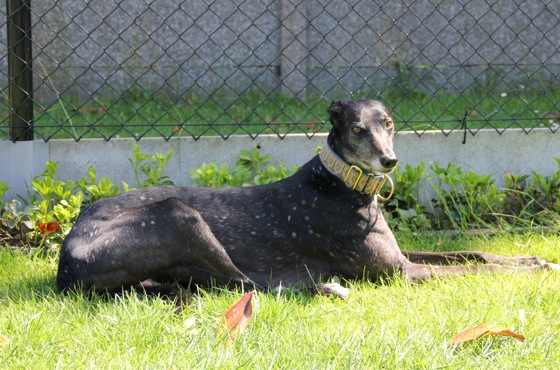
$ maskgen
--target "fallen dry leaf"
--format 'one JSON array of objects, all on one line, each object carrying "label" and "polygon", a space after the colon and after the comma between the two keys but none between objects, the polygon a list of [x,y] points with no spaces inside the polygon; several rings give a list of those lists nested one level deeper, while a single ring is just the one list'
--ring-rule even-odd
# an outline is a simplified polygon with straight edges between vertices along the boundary
[{"label": "fallen dry leaf", "polygon": [[522,342],[526,339],[524,336],[516,333],[508,329],[495,324],[481,324],[481,325],[474,327],[466,329],[454,337],[450,339],[450,344],[454,344],[458,343],[471,341],[487,335],[500,336],[508,336],[513,337],[517,339]]},{"label": "fallen dry leaf", "polygon": [[232,340],[236,339],[237,335],[241,334],[248,328],[252,315],[252,298],[255,291],[252,291],[247,293],[242,297],[233,305],[230,307],[222,317],[215,334],[219,337],[223,337],[225,334],[229,334],[229,338]]},{"label": "fallen dry leaf", "polygon": [[547,112],[544,116],[544,118],[548,119],[554,122],[556,122],[560,121],[560,114],[555,112]]},{"label": "fallen dry leaf", "polygon": [[106,112],[107,108],[104,106],[99,106],[97,107],[83,107],[78,109],[77,112],[83,114],[90,114],[95,113],[102,114]]},{"label": "fallen dry leaf", "polygon": [[0,346],[2,346],[7,345],[10,341],[7,337],[2,334],[0,334]]},{"label": "fallen dry leaf", "polygon": [[473,109],[468,112],[468,114],[469,116],[474,117],[479,117],[481,116],[480,113]]}]

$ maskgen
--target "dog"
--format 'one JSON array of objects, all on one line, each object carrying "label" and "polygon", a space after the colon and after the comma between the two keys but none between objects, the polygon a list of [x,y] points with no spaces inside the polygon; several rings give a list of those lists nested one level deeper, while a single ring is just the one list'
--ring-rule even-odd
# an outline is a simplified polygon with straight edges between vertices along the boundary
[{"label": "dog", "polygon": [[[292,176],[272,184],[251,187],[214,189],[169,186],[138,189],[100,200],[83,210],[61,247],[56,286],[63,292],[79,289],[101,293],[116,293],[131,287],[158,292],[172,286],[247,285],[266,290],[301,284],[311,288],[333,276],[350,279],[387,277],[401,275],[412,281],[452,275],[499,271],[532,271],[550,268],[558,270],[560,266],[535,257],[503,257],[481,252],[401,252],[394,236],[383,217],[379,192],[385,180],[398,163],[393,148],[394,125],[390,112],[381,102],[373,100],[341,100],[332,102],[327,111],[332,128],[320,153],[305,164]],[[319,291],[327,294],[338,291],[336,285],[319,285]],[[486,264],[463,264],[473,260]]]}]

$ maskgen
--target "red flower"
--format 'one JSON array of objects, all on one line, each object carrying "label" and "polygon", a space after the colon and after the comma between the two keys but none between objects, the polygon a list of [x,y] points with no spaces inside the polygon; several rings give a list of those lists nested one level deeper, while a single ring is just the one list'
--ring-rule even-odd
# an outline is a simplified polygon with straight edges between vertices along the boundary
[{"label": "red flower", "polygon": [[[59,231],[60,229],[60,224],[57,222],[49,222],[45,223],[41,221],[40,221],[38,227],[39,225],[39,232],[44,235],[46,235],[50,233]],[[57,219],[56,215],[55,217],[54,215],[54,219]]]}]

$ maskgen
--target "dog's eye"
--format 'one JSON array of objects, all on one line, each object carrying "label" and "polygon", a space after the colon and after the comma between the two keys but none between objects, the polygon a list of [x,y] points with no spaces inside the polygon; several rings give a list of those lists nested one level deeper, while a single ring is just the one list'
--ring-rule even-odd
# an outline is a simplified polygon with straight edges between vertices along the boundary
[{"label": "dog's eye", "polygon": [[362,128],[358,126],[354,126],[353,129],[354,133],[360,133],[362,130]]},{"label": "dog's eye", "polygon": [[385,124],[386,129],[390,129],[393,127],[393,123],[392,120],[387,120],[386,119]]}]

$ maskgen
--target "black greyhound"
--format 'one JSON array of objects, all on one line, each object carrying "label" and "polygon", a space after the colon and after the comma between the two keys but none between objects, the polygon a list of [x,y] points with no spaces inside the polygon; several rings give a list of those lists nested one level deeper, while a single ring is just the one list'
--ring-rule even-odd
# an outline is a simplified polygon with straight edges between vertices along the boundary
[{"label": "black greyhound", "polygon": [[[502,257],[480,252],[424,253],[402,253],[378,206],[379,191],[387,174],[393,170],[397,162],[393,149],[393,122],[389,111],[382,103],[373,100],[351,101],[334,101],[328,110],[333,127],[320,154],[313,158],[291,177],[270,185],[240,188],[217,189],[178,187],[158,187],[139,189],[98,201],[83,211],[62,246],[57,279],[58,288],[63,291],[79,288],[89,291],[116,293],[131,286],[157,290],[156,282],[164,284],[175,283],[185,286],[193,284],[249,284],[265,289],[302,283],[311,286],[334,275],[349,279],[399,274],[416,281],[436,276],[503,270],[534,270],[560,267],[536,257]],[[450,263],[476,260],[488,264],[462,265]]]}]

